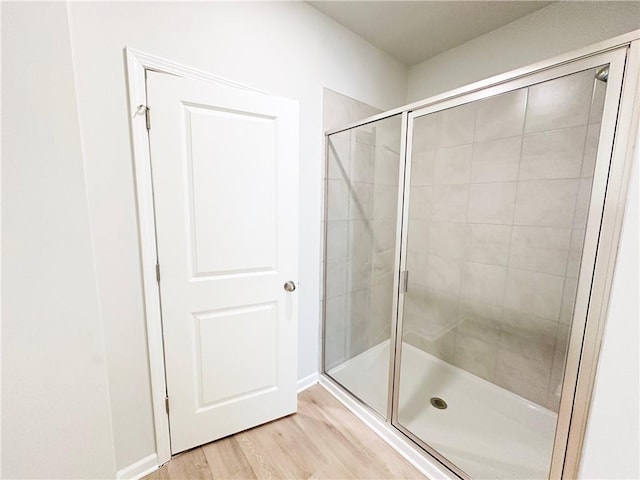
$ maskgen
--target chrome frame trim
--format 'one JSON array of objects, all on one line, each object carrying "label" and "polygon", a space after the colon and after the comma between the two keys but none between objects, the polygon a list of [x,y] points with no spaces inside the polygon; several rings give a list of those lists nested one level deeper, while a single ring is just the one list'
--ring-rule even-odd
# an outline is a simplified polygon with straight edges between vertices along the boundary
[{"label": "chrome frame trim", "polygon": [[392,305],[392,318],[390,328],[391,332],[390,339],[390,349],[388,390],[387,395],[387,422],[392,423],[394,403],[394,389],[396,370],[395,366],[398,361],[397,351],[395,347],[399,331],[398,326],[398,321],[399,315],[398,310],[399,306],[401,263],[402,241],[404,203],[405,179],[407,164],[408,141],[407,140],[408,118],[408,112],[403,112],[401,119],[401,143],[399,165],[398,187],[394,260],[394,293]]},{"label": "chrome frame trim", "polygon": [[[403,183],[405,188],[403,193],[402,214],[403,231],[401,233],[400,241],[401,245],[400,250],[400,264],[398,274],[402,271],[406,270],[406,256],[409,224],[408,219],[410,180],[412,158],[413,132],[413,126],[412,114],[407,115],[407,136],[406,143],[407,147],[405,164],[404,179]],[[396,336],[394,345],[395,355],[393,367],[394,371],[393,375],[394,381],[392,394],[393,398],[393,408],[392,413],[391,422],[397,429],[398,421],[398,409],[401,369],[401,362],[403,338],[404,298],[407,292],[401,293],[398,290]]]},{"label": "chrome frame trim", "polygon": [[617,124],[617,113],[620,105],[621,91],[627,48],[623,48],[609,54],[609,80],[607,84],[605,101],[592,186],[578,279],[578,283],[572,322],[570,327],[568,351],[563,376],[562,391],[555,436],[553,453],[550,468],[550,478],[557,478],[565,474],[564,469],[565,463],[570,463],[572,459],[566,457],[569,439],[573,421],[573,410],[579,407],[579,400],[576,396],[576,385],[584,375],[580,364],[593,362],[583,349],[583,339],[601,320],[594,317],[591,298],[593,286],[597,283],[599,276],[595,270],[598,263],[603,261],[598,252],[599,239],[604,227],[601,223],[608,187],[608,175],[612,158],[615,132]]},{"label": "chrome frame trim", "polygon": [[[576,478],[579,466],[607,310],[623,217],[640,111],[639,73],[640,67],[640,29],[632,32],[562,56],[503,74],[411,104],[329,131],[325,135],[325,177],[323,266],[326,258],[328,163],[327,136],[400,114],[406,131],[404,161],[405,174],[401,224],[400,252],[396,251],[397,277],[394,281],[396,322],[391,341],[395,343],[389,382],[393,384],[387,422],[428,454],[462,478],[470,477],[400,425],[397,418],[402,340],[403,295],[397,290],[399,273],[406,268],[407,227],[410,186],[411,145],[413,134],[413,120],[417,117],[605,64],[610,64],[612,72],[609,77],[587,223],[567,359],[549,478]],[[321,375],[339,386],[345,393],[363,403],[348,390],[327,375],[324,369],[324,343],[325,327],[324,294],[326,286],[326,273],[323,267],[322,358]],[[379,416],[370,406],[362,405]]]},{"label": "chrome frame trim", "polygon": [[[574,478],[578,475],[584,437],[586,430],[601,343],[608,310],[609,301],[627,195],[631,167],[633,163],[634,147],[637,138],[640,113],[640,41],[635,41],[629,47],[624,71],[617,79],[611,67],[608,83],[621,82],[618,87],[619,105],[616,116],[611,113],[607,127],[614,136],[612,149],[608,151],[598,146],[598,159],[596,169],[601,158],[605,156],[609,157],[608,172],[599,172],[604,181],[604,209],[595,213],[590,207],[587,227],[595,222],[599,228],[599,237],[597,247],[589,307],[587,312],[586,327],[581,347],[582,353],[580,364],[576,366],[577,378],[566,447],[563,474],[564,478]],[[579,281],[577,297],[581,294]],[[587,294],[585,285],[582,295]],[[604,130],[605,122],[604,117],[602,124]],[[594,175],[594,190],[596,181]]]},{"label": "chrome frame trim", "polygon": [[326,350],[326,287],[327,277],[326,270],[328,221],[327,217],[328,213],[328,201],[329,141],[329,136],[325,134],[324,138],[323,173],[323,177],[322,181],[323,185],[322,191],[323,193],[321,219],[322,217],[321,248],[321,257],[320,261],[321,271],[320,313],[320,352],[319,350],[320,360],[319,370],[321,373],[325,372]]}]

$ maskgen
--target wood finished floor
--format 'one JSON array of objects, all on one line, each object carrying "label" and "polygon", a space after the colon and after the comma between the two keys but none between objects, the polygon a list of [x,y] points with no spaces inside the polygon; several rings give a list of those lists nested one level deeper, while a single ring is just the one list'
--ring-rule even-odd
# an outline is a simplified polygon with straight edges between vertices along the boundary
[{"label": "wood finished floor", "polygon": [[298,395],[298,413],[202,446],[175,456],[157,471],[147,476],[145,480],[228,479],[424,479],[425,477],[341,404],[321,386],[317,385]]}]

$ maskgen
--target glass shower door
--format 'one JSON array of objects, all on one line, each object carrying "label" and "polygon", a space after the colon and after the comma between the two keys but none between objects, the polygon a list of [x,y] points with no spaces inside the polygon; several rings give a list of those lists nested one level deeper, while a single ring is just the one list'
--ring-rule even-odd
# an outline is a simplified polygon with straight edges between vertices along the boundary
[{"label": "glass shower door", "polygon": [[408,271],[406,292],[402,296],[401,358],[395,425],[451,467],[474,478],[548,478],[587,217],[606,88],[601,68],[591,69],[431,113],[412,114],[408,206],[405,229],[404,268]]},{"label": "glass shower door", "polygon": [[359,127],[328,135],[326,197],[324,311],[323,371],[383,417],[387,416],[391,348],[390,344],[391,326],[394,319],[394,287],[397,269],[396,249],[400,168],[401,115],[395,115]]}]

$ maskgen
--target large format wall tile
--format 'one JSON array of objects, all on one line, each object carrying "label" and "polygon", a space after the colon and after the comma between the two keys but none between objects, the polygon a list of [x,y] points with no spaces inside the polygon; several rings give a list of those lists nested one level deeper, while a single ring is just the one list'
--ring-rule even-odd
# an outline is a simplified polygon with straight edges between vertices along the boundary
[{"label": "large format wall tile", "polygon": [[570,228],[544,227],[514,226],[509,257],[509,265],[515,268],[565,276],[572,231]]},{"label": "large format wall tile", "polygon": [[434,184],[434,172],[435,166],[436,152],[436,149],[416,151],[412,154],[412,160],[411,177],[410,182],[411,186],[425,186]]},{"label": "large format wall tile", "polygon": [[439,115],[428,115],[416,119],[413,125],[413,135],[412,152],[419,152],[434,149],[438,147],[438,142],[439,126],[442,117]]},{"label": "large format wall tile", "polygon": [[[467,258],[468,248],[470,236],[469,235],[469,225],[462,223],[434,222],[428,222],[428,252],[439,256],[443,258],[463,260]],[[412,243],[411,248],[414,247]]]},{"label": "large format wall tile", "polygon": [[498,306],[502,304],[506,278],[506,268],[499,266],[469,262],[464,264],[461,294],[463,298],[487,304]]},{"label": "large format wall tile", "polygon": [[467,221],[471,223],[498,224],[507,225],[513,223],[513,218],[515,203],[517,186],[516,182],[502,182],[500,183],[494,183],[472,184],[470,188],[470,194],[467,217]]},{"label": "large format wall tile", "polygon": [[461,185],[436,185],[432,187],[431,214],[430,220],[437,222],[457,222],[461,223],[466,221],[469,190],[469,186],[465,184]]},{"label": "large format wall tile", "polygon": [[494,379],[496,362],[498,351],[495,346],[480,339],[459,334],[456,336],[455,351],[455,357],[454,364],[476,375],[491,381]]},{"label": "large format wall tile", "polygon": [[468,337],[476,338],[497,346],[501,337],[503,308],[502,307],[483,303],[478,301],[469,301],[462,298],[459,305],[459,317],[460,321],[457,327],[457,332]]},{"label": "large format wall tile", "polygon": [[347,293],[347,278],[348,264],[346,259],[341,259],[339,260],[332,260],[325,263],[326,286],[325,293],[325,298],[327,299]]},{"label": "large format wall tile", "polygon": [[594,81],[594,69],[425,116],[414,121],[408,239],[409,290],[404,304],[404,340],[414,345],[539,404],[557,411],[569,326],[572,319],[604,99],[604,84]]},{"label": "large format wall tile", "polygon": [[374,183],[377,185],[393,185],[398,191],[399,166],[398,157],[398,153],[394,152],[388,147],[382,147],[376,146],[374,153]]},{"label": "large format wall tile", "polygon": [[441,359],[452,364],[454,361],[456,335],[454,331],[449,331],[434,340],[429,339],[412,329],[411,324],[409,324],[405,329],[403,337],[404,342],[408,343]]},{"label": "large format wall tile", "polygon": [[564,276],[528,271],[509,267],[507,278],[507,287],[505,293],[504,306],[515,311],[538,316],[547,319],[557,321],[560,310],[564,280]]},{"label": "large format wall tile", "polygon": [[471,168],[472,144],[459,146],[442,148],[436,151],[435,160],[433,170],[433,182],[436,184],[465,184],[469,182]]},{"label": "large format wall tile", "polygon": [[396,232],[397,226],[396,218],[383,218],[379,219],[374,219],[371,223],[371,227],[372,229],[371,234],[373,246],[373,253],[378,253],[394,249],[395,247]]},{"label": "large format wall tile", "polygon": [[373,212],[373,218],[378,219],[395,219],[397,215],[397,208],[398,186],[396,185],[382,184],[376,184],[374,187]]},{"label": "large format wall tile", "polygon": [[472,143],[474,136],[475,116],[477,105],[473,103],[468,104],[442,111],[435,115],[439,117],[438,126],[438,133],[436,139],[437,147],[444,147],[460,145]]},{"label": "large format wall tile", "polygon": [[374,185],[370,183],[354,183],[356,182],[350,184],[349,191],[349,218],[355,220],[370,219],[373,214],[373,205]]},{"label": "large format wall tile", "polygon": [[329,180],[327,190],[327,218],[329,221],[334,220],[345,220],[349,218],[349,196],[348,185],[346,185],[344,181],[338,180]]},{"label": "large format wall tile", "polygon": [[[427,221],[433,220],[434,201],[436,193],[433,186],[417,186],[411,188],[409,208],[409,215],[411,219],[421,219]],[[441,196],[444,192],[438,192]]]},{"label": "large format wall tile", "polygon": [[519,177],[521,180],[540,179],[578,178],[581,172],[586,133],[586,126],[580,126],[526,135],[523,142]]},{"label": "large format wall tile", "polygon": [[473,262],[489,264],[500,266],[507,265],[508,262],[512,230],[512,226],[506,225],[470,224],[470,238],[468,259]]},{"label": "large format wall tile", "polygon": [[406,234],[409,242],[407,243],[409,252],[417,251],[428,252],[430,248],[429,245],[430,226],[432,223],[422,218],[416,217],[410,217],[409,223],[406,227]]},{"label": "large format wall tile", "polygon": [[595,70],[589,70],[583,72],[546,82],[530,87],[525,128],[526,133],[538,132],[580,125],[586,125],[588,122],[595,79]]},{"label": "large format wall tile", "polygon": [[371,256],[373,245],[373,234],[370,220],[352,220],[348,222],[349,226],[349,235],[348,258],[353,258],[364,253],[366,255]]},{"label": "large format wall tile", "polygon": [[350,132],[342,132],[330,137],[328,144],[328,178],[338,180],[346,180],[348,179],[351,166],[351,150]]},{"label": "large format wall tile", "polygon": [[572,226],[575,208],[575,203],[579,185],[579,180],[575,179],[569,180],[562,180],[550,179],[548,180],[536,180],[519,182],[516,200],[514,223],[518,225],[567,227]]},{"label": "large format wall tile", "polygon": [[558,325],[555,321],[545,320],[519,311],[511,310],[506,308],[503,315],[502,322],[501,335],[499,343],[499,347],[519,354],[532,360],[550,367],[553,355]]},{"label": "large format wall tile", "polygon": [[527,89],[521,89],[515,91],[498,95],[478,102],[477,118],[475,126],[475,142],[518,135],[522,135],[527,101]]},{"label": "large format wall tile", "polygon": [[439,290],[457,295],[460,289],[462,274],[462,262],[457,260],[448,259],[435,255],[427,255],[426,261],[426,265],[422,283],[427,287],[433,290]]},{"label": "large format wall tile", "polygon": [[504,349],[499,349],[498,352],[495,375],[495,383],[524,397],[540,405],[544,405],[546,401],[551,367],[546,364],[542,364],[515,352]]},{"label": "large format wall tile", "polygon": [[473,144],[471,179],[473,183],[514,181],[518,178],[522,137],[517,135],[516,137],[502,138]]},{"label": "large format wall tile", "polygon": [[349,222],[345,220],[331,220],[328,222],[326,246],[326,260],[334,260],[347,258],[349,254]]},{"label": "large format wall tile", "polygon": [[353,145],[353,150],[351,162],[351,170],[349,179],[351,182],[370,183],[374,183],[374,154],[375,146],[368,144],[355,142]]}]

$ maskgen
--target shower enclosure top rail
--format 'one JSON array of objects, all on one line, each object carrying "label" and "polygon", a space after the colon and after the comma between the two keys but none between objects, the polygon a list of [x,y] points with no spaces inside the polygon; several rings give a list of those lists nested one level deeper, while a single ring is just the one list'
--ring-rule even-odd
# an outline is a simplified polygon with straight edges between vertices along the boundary
[{"label": "shower enclosure top rail", "polygon": [[349,123],[343,126],[325,131],[327,136],[361,126],[396,115],[427,107],[445,100],[449,100],[493,86],[512,81],[522,77],[567,63],[574,62],[581,59],[630,45],[634,41],[640,39],[640,29],[585,47],[510,71],[500,74],[451,90],[374,115],[361,120]]}]

